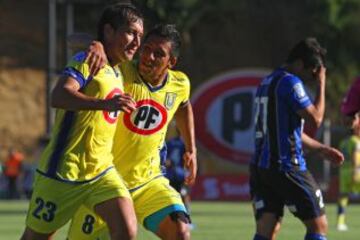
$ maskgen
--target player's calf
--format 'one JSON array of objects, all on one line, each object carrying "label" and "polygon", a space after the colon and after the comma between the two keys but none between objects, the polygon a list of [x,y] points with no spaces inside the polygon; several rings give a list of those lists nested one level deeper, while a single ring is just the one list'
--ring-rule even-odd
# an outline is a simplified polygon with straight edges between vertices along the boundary
[{"label": "player's calf", "polygon": [[179,211],[177,212],[173,212],[160,223],[159,230],[156,234],[163,240],[189,240],[190,238],[190,231],[189,227],[190,221],[189,217],[183,212]]},{"label": "player's calf", "polygon": [[34,231],[27,227],[26,228],[20,240],[48,240],[52,238],[53,233],[46,234],[38,233]]},{"label": "player's calf", "polygon": [[327,219],[325,214],[317,218],[316,216],[316,218],[304,221],[305,226],[306,226],[308,234],[309,233],[320,234],[325,236],[328,230],[328,224]]}]

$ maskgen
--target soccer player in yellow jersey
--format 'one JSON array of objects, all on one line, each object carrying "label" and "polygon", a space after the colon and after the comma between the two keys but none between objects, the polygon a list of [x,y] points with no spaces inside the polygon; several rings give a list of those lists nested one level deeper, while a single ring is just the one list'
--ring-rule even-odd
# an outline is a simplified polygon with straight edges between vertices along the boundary
[{"label": "soccer player in yellow jersey", "polygon": [[[173,117],[185,143],[186,151],[184,155],[185,165],[189,170],[186,182],[191,185],[195,181],[197,167],[192,106],[189,101],[190,85],[188,77],[182,72],[171,70],[176,64],[180,46],[180,36],[176,29],[173,25],[159,25],[148,32],[141,47],[139,62],[127,62],[120,65],[124,78],[124,84],[125,92],[131,95],[136,102],[136,110],[120,114],[114,141],[113,151],[115,167],[121,175],[130,191],[133,200],[138,221],[146,228],[162,239],[174,240],[179,239],[190,239],[189,225],[190,219],[178,192],[169,185],[169,181],[163,176],[161,160],[166,158],[161,156],[168,125]],[[68,240],[83,239],[108,239],[106,225],[93,213],[83,207],[76,215],[69,230]]]},{"label": "soccer player in yellow jersey", "polygon": [[52,94],[52,105],[57,108],[56,119],[51,139],[44,152],[39,163],[33,192],[26,221],[26,228],[21,239],[32,239],[37,240],[50,239],[53,233],[71,219],[79,207],[83,204],[97,213],[109,226],[111,239],[135,239],[137,228],[136,218],[130,194],[113,166],[113,156],[111,152],[119,111],[129,112],[135,109],[135,103],[130,96],[123,94],[123,78],[118,66],[122,62],[131,59],[139,46],[143,31],[143,19],[141,14],[134,6],[116,4],[106,8],[101,16],[98,27],[98,38],[103,44],[109,63],[95,75],[90,74],[85,53],[78,53],[70,60]]},{"label": "soccer player in yellow jersey", "polygon": [[360,120],[359,113],[356,113],[353,118],[351,126],[351,135],[345,139],[340,143],[340,148],[343,153],[345,157],[344,165],[340,169],[339,180],[340,186],[339,190],[338,209],[337,226],[337,230],[342,231],[347,231],[348,229],[345,220],[345,210],[348,204],[349,198],[352,194],[360,194]]}]

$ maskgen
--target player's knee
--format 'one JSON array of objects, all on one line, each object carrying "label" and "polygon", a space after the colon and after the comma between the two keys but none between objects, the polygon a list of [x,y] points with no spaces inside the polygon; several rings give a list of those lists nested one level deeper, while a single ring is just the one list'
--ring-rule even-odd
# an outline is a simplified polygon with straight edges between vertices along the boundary
[{"label": "player's knee", "polygon": [[189,226],[190,222],[191,222],[189,217],[186,213],[182,212],[175,212],[169,215],[172,221],[176,223],[176,239],[181,240],[186,240],[190,239],[190,231]]},{"label": "player's knee", "polygon": [[190,239],[190,233],[189,229],[188,224],[186,224],[182,222],[181,222],[177,224],[176,231],[176,239],[179,240],[186,240]]},{"label": "player's knee", "polygon": [[21,240],[46,240],[51,239],[51,235],[53,234],[42,234],[35,232],[29,228],[26,228],[23,234],[20,239]]},{"label": "player's knee", "polygon": [[275,226],[273,232],[272,239],[275,239],[278,233],[280,232],[281,226],[280,222],[278,222]]},{"label": "player's knee", "polygon": [[322,216],[317,218],[309,221],[308,220],[306,224],[307,228],[307,232],[310,233],[317,233],[325,235],[328,231],[328,224],[327,219],[325,215]]},{"label": "player's knee", "polygon": [[137,224],[133,224],[133,225],[128,226],[127,231],[128,238],[132,240],[132,239],[136,239],[137,233]]},{"label": "player's knee", "polygon": [[177,211],[172,213],[171,212],[170,217],[172,221],[177,223],[178,222],[182,222],[186,224],[187,224],[191,223],[190,216],[186,213],[181,211]]},{"label": "player's knee", "polygon": [[129,225],[124,228],[114,229],[112,232],[110,229],[110,234],[113,240],[114,239],[121,239],[132,240],[136,239],[137,231],[137,225],[135,224],[133,225]]},{"label": "player's knee", "polygon": [[318,231],[315,232],[326,234],[328,231],[328,223],[326,217],[324,217],[326,216],[322,217],[320,221],[317,222],[316,226]]}]

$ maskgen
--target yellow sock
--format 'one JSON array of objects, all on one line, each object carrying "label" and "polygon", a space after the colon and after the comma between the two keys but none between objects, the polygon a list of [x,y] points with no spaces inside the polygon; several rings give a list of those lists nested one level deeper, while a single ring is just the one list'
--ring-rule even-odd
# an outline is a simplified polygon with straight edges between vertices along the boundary
[{"label": "yellow sock", "polygon": [[345,224],[345,210],[348,204],[348,197],[341,197],[338,202],[338,213],[337,224],[340,225]]}]

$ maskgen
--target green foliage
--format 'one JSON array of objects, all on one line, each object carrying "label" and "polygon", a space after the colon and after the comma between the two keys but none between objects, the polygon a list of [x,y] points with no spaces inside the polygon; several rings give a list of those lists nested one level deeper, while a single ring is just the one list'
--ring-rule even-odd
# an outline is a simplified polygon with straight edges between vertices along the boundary
[{"label": "green foliage", "polygon": [[[283,33],[282,38],[288,38],[287,42],[293,42],[296,32],[290,32],[294,27],[302,29],[302,34],[307,33],[317,37],[324,46],[328,49],[327,60],[328,74],[327,105],[332,107],[327,110],[328,117],[336,121],[340,120],[339,108],[341,100],[355,77],[360,74],[360,0],[312,0],[296,1],[280,0],[273,2],[265,0],[222,0],[209,0],[205,1],[197,0],[139,0],[138,3],[143,9],[148,22],[152,25],[160,22],[164,22],[176,24],[182,33],[185,44],[193,45],[196,35],[194,29],[203,29],[207,26],[221,26],[225,29],[232,29],[229,34],[240,26],[244,29],[254,29],[250,31],[264,31],[263,26],[258,24],[268,24],[269,31],[279,31]],[[273,21],[277,19],[285,19],[276,27],[283,28],[279,30],[274,28]],[[222,39],[226,45],[226,38],[232,38],[232,35],[224,35]],[[256,52],[258,60],[262,59],[263,52]],[[244,32],[243,38],[249,37],[249,32]],[[212,48],[200,46],[205,50]],[[269,47],[275,43],[269,41]],[[203,51],[204,58],[208,53]],[[297,37],[304,37],[300,33]],[[208,39],[214,39],[212,35]]]},{"label": "green foliage", "polygon": [[142,1],[138,1],[138,5],[142,8],[148,22],[152,25],[159,23],[166,23],[175,24],[182,33],[186,44],[191,41],[190,36],[190,31],[194,25],[198,23],[201,17],[212,9],[212,5],[203,1],[199,0],[174,0],[170,1],[166,0],[146,0]]}]

